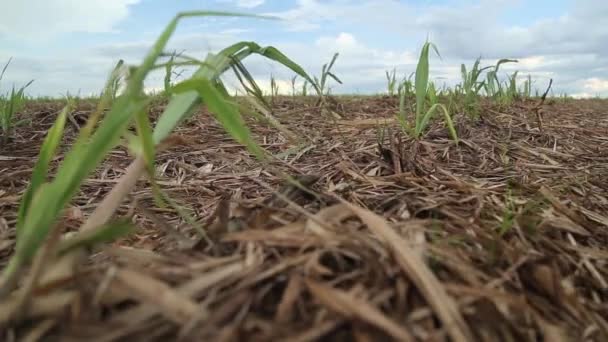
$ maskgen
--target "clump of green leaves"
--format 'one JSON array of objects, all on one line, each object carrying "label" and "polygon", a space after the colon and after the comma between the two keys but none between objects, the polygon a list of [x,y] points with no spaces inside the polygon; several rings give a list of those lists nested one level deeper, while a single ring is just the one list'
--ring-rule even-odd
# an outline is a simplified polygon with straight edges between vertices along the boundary
[{"label": "clump of green leaves", "polygon": [[179,74],[174,71],[175,63],[176,58],[179,56],[175,51],[169,56],[169,59],[167,63],[165,63],[165,75],[163,80],[164,90],[165,94],[170,94],[171,92],[172,82],[173,76],[178,76]]},{"label": "clump of green leaves", "polygon": [[305,80],[302,85],[301,95],[305,97],[308,96],[308,92],[309,82],[306,80]]},{"label": "clump of green leaves", "polygon": [[296,75],[295,75],[290,79],[291,83],[292,95],[294,98],[296,95],[296,81],[298,76]]},{"label": "clump of green leaves", "polygon": [[121,82],[125,80],[126,75],[120,71],[124,66],[124,60],[120,59],[112,72],[113,74],[104,92],[107,93],[113,102],[118,96],[121,86]]},{"label": "clump of green leaves", "polygon": [[525,99],[530,99],[532,96],[532,78],[530,74],[529,73],[525,81],[524,82],[522,89],[519,95]]},{"label": "clump of green leaves", "polygon": [[393,69],[389,74],[389,71],[385,71],[386,76],[387,80],[387,89],[388,95],[392,97],[392,96],[396,95],[398,90],[398,86],[396,76],[396,69]]},{"label": "clump of green leaves", "polygon": [[513,74],[508,76],[508,87],[507,87],[505,92],[502,97],[502,104],[507,105],[512,103],[515,99],[519,97],[519,95],[517,85],[517,78],[519,71],[515,71]]},{"label": "clump of green leaves", "polygon": [[270,76],[270,82],[271,98],[273,99],[279,95],[279,89],[278,84],[274,75],[272,73]]},{"label": "clump of green leaves", "polygon": [[[424,133],[429,124],[431,119],[437,110],[441,110],[445,122],[448,127],[449,132],[454,141],[459,142],[452,119],[445,105],[438,103],[435,88],[432,84],[429,84],[429,54],[431,46],[440,57],[440,55],[435,45],[427,41],[422,48],[417,66],[415,77],[415,96],[416,100],[415,107],[415,115],[413,125],[408,122],[406,116],[406,91],[402,92],[400,98],[400,112],[398,116],[400,123],[404,130],[417,139],[421,137]],[[427,98],[431,103],[427,106]]]},{"label": "clump of green leaves", "polygon": [[404,96],[407,98],[415,95],[414,86],[414,82],[412,81],[412,77],[416,74],[413,72],[406,78],[404,78],[398,87],[398,93],[399,97]]},{"label": "clump of green leaves", "polygon": [[335,53],[332,58],[330,62],[323,65],[320,77],[313,76],[313,82],[311,82],[314,89],[319,97],[319,104],[324,105],[325,103],[325,98],[328,94],[329,90],[327,83],[330,78],[342,85],[342,82],[331,70],[335,62],[339,55],[339,53]]},{"label": "clump of green leaves", "polygon": [[479,67],[481,58],[478,58],[469,72],[464,64],[461,64],[461,71],[462,83],[459,89],[464,94],[464,102],[465,110],[471,117],[477,117],[479,113],[479,96],[480,90],[484,87],[485,81],[480,80],[480,76],[483,71],[492,67],[488,66],[483,68]]},{"label": "clump of green leaves", "polygon": [[[26,101],[24,90],[34,81],[32,80],[16,90],[14,85],[9,93],[5,95],[0,95],[0,126],[2,129],[2,141],[6,143],[11,136],[13,127],[20,124],[20,122],[15,121],[15,114],[21,110]],[[12,59],[10,59],[4,66],[0,75],[0,81],[2,80],[7,69]]]},{"label": "clump of green leaves", "polygon": [[[505,98],[508,95],[504,85],[500,81],[498,77],[498,72],[501,65],[507,63],[518,63],[518,60],[512,59],[500,59],[492,69],[486,73],[486,81],[484,84],[484,88],[486,95],[500,101],[500,100]],[[508,83],[507,86],[508,89]]]}]

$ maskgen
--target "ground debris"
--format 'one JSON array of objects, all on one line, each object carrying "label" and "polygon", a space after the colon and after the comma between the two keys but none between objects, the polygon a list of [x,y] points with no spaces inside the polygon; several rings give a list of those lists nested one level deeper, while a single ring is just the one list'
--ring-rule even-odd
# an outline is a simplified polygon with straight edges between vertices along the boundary
[{"label": "ground debris", "polygon": [[[429,133],[418,142],[403,134],[395,117],[399,100],[388,97],[336,97],[341,118],[323,117],[312,102],[299,98],[280,97],[274,100],[276,117],[286,129],[309,141],[299,147],[275,129],[250,120],[256,140],[275,157],[266,167],[230,138],[204,110],[175,131],[181,142],[160,153],[157,159],[158,184],[197,221],[187,222],[171,208],[157,208],[148,184],[141,180],[132,194],[138,204],[125,201],[116,215],[133,219],[139,229],[135,234],[100,249],[79,269],[40,283],[26,303],[20,302],[19,292],[0,305],[0,341],[35,339],[42,336],[49,341],[197,340],[226,341],[428,341],[608,341],[608,131],[607,100],[548,100],[543,104],[542,131],[531,102],[517,103],[504,109],[484,102],[481,121],[457,117],[461,143],[453,144],[440,121],[431,125]],[[14,141],[0,147],[0,265],[5,266],[15,244],[15,225],[19,201],[27,184],[39,145],[61,103],[45,103],[28,109],[36,118],[31,127],[17,127]],[[76,231],[133,160],[125,150],[117,148],[85,184],[59,223],[62,232]],[[305,189],[286,182],[278,174],[292,175]],[[20,314],[18,321],[6,314],[18,306]],[[73,141],[75,128],[67,126],[67,142]],[[93,107],[82,104],[77,113],[85,113]],[[378,138],[381,129],[391,133]]]}]

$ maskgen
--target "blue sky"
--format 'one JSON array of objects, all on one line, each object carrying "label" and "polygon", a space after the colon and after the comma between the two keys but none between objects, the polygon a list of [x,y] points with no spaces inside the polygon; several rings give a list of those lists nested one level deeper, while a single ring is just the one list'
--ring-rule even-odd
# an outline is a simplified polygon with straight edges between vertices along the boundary
[{"label": "blue sky", "polygon": [[[32,95],[61,96],[68,92],[86,94],[99,92],[109,71],[120,57],[130,64],[137,64],[158,34],[178,11],[198,9],[235,11],[279,16],[283,21],[227,18],[196,18],[183,21],[171,42],[170,48],[201,57],[237,41],[250,40],[277,47],[312,73],[317,73],[336,51],[341,53],[334,70],[345,84],[332,86],[333,93],[377,93],[386,90],[384,71],[396,68],[402,77],[414,71],[418,50],[428,36],[438,47],[443,59],[432,58],[431,72],[437,83],[450,85],[459,81],[460,63],[471,65],[476,57],[481,56],[484,64],[493,64],[498,58],[517,58],[521,63],[505,66],[504,73],[519,70],[522,77],[531,74],[538,88],[545,88],[549,78],[554,78],[554,92],[581,96],[608,96],[608,8],[608,2],[600,0],[540,0],[536,1],[514,0],[401,0],[175,0],[22,0],[0,2],[0,64],[13,57],[11,65],[0,87],[3,92],[11,85],[35,80],[29,90]],[[283,90],[287,91],[291,73],[275,64],[255,57],[245,63],[264,87],[271,73],[279,79]],[[148,90],[161,87],[162,75],[157,73],[147,80]],[[233,79],[228,78],[229,86],[237,87]]]}]

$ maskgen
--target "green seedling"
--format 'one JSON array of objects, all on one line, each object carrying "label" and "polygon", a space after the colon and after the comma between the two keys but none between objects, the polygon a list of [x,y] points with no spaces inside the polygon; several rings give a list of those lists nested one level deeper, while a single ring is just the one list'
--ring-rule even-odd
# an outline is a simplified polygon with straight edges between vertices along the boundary
[{"label": "green seedling", "polygon": [[[5,96],[0,96],[0,127],[2,130],[2,140],[5,144],[10,138],[12,133],[12,129],[25,121],[15,121],[16,115],[22,108],[26,101],[26,97],[24,92],[27,87],[33,83],[33,79],[23,86],[17,89],[13,86],[10,93]],[[0,80],[1,82],[7,69],[12,59],[9,59],[0,73]]]},{"label": "green seedling", "polygon": [[335,53],[332,58],[329,64],[324,64],[322,67],[322,71],[319,79],[315,75],[313,78],[313,82],[311,82],[313,88],[316,92],[319,98],[318,104],[322,106],[325,104],[325,98],[328,93],[328,88],[327,83],[330,78],[342,85],[342,82],[331,70],[335,62],[339,55],[339,53]]},{"label": "green seedling", "polygon": [[525,98],[526,99],[530,99],[532,96],[532,79],[530,74],[528,74],[527,78],[524,82],[523,88],[521,92],[521,97]]},{"label": "green seedling", "polygon": [[168,61],[165,65],[165,75],[163,80],[164,90],[165,94],[169,95],[171,92],[171,88],[172,84],[171,82],[175,72],[174,73],[173,69],[175,66],[175,60],[177,56],[177,52],[173,52],[169,57]]},{"label": "green seedling", "polygon": [[505,105],[511,104],[519,95],[518,93],[517,82],[517,78],[519,71],[515,71],[513,74],[508,77],[508,88],[507,86],[504,96],[503,94],[502,104]]},{"label": "green seedling", "polygon": [[475,62],[469,72],[465,65],[461,63],[461,70],[462,84],[455,89],[459,94],[464,94],[464,104],[466,112],[472,117],[477,117],[479,113],[479,96],[480,90],[484,87],[485,81],[479,81],[481,73],[486,70],[493,67],[489,66],[482,68],[479,67],[481,58],[479,57]]},{"label": "green seedling", "polygon": [[[430,122],[430,120],[437,110],[441,110],[444,119],[453,140],[458,143],[458,138],[450,115],[445,105],[437,102],[434,87],[429,86],[429,53],[431,46],[440,57],[437,47],[435,47],[431,42],[426,42],[423,46],[417,66],[415,77],[415,99],[416,97],[414,124],[408,123],[406,116],[406,92],[402,91],[400,99],[400,112],[398,116],[399,121],[403,129],[417,139],[421,138]],[[427,108],[426,101],[427,98],[432,98],[435,103],[431,103],[430,108]]]},{"label": "green seedling", "polygon": [[407,97],[413,96],[414,94],[414,84],[412,80],[412,77],[416,74],[413,72],[406,78],[404,78],[398,87],[398,94],[400,98],[403,95]]},{"label": "green seedling", "polygon": [[393,69],[389,74],[389,71],[385,71],[386,76],[387,80],[387,89],[388,95],[392,97],[393,96],[397,94],[398,87],[397,83],[396,74],[396,69]]},{"label": "green seedling", "polygon": [[487,96],[493,97],[495,98],[503,96],[504,90],[501,83],[498,78],[498,72],[501,65],[507,63],[518,63],[518,60],[512,59],[500,59],[492,69],[486,73],[486,81],[484,85],[485,92]]},{"label": "green seedling", "polygon": [[296,75],[295,75],[289,80],[291,81],[292,97],[295,97],[296,95],[296,81],[298,76]]},{"label": "green seedling", "polygon": [[271,73],[270,78],[271,98],[273,99],[279,95],[279,88],[275,77]]}]

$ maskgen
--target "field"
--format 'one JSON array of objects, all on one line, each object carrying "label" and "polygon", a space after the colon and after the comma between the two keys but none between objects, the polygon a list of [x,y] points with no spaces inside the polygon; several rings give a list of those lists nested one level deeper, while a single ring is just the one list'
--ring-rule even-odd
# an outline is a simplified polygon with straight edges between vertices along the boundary
[{"label": "field", "polygon": [[[204,109],[177,129],[171,145],[156,158],[157,184],[196,220],[186,223],[172,207],[158,208],[148,181],[141,179],[116,214],[136,221],[137,232],[97,249],[90,260],[69,277],[59,277],[32,292],[30,309],[5,326],[3,341],[46,334],[64,340],[161,340],[178,336],[186,340],[287,340],[291,341],[334,340],[500,340],[607,340],[608,326],[606,306],[608,244],[608,101],[548,99],[542,104],[542,132],[534,112],[539,99],[517,101],[505,108],[483,100],[480,120],[474,122],[462,116],[454,121],[460,144],[453,144],[442,121],[433,122],[423,140],[412,139],[403,133],[394,115],[400,107],[397,96],[333,97],[329,108],[341,118],[323,115],[312,97],[274,97],[273,115],[304,143],[292,144],[279,131],[251,118],[246,119],[256,141],[275,157],[265,165],[236,143]],[[28,183],[43,139],[64,104],[61,100],[28,102],[22,114],[31,119],[31,125],[15,128],[13,140],[0,147],[0,215],[2,222],[0,253],[5,266],[15,243],[15,225],[20,198]],[[75,231],[125,172],[132,159],[126,148],[115,148],[84,184],[60,220],[61,231]],[[65,146],[71,145],[96,103],[80,101],[65,127]],[[280,170],[299,179],[310,190],[310,194],[291,185],[269,170]],[[153,118],[162,111],[167,102],[160,99],[149,110]],[[62,150],[51,164],[51,175],[62,158]]]},{"label": "field", "polygon": [[[461,82],[451,87],[435,85],[429,57],[438,49],[428,40],[421,48],[415,72],[402,76],[386,71],[386,91],[374,96],[336,96],[330,89],[341,81],[334,68],[338,53],[313,76],[276,48],[243,41],[207,55],[204,60],[163,51],[181,18],[233,14],[195,11],[177,14],[138,66],[118,61],[98,96],[46,99],[27,96],[28,82],[0,95],[0,335],[1,341],[161,341],[168,340],[191,341],[608,341],[608,233],[608,99],[574,99],[566,95],[552,96],[553,79],[537,81],[499,68],[519,61],[505,58],[484,67],[478,59],[470,68],[461,64]],[[253,54],[293,71],[291,97],[279,91],[278,80],[270,76],[270,89],[262,89],[243,61]],[[151,95],[144,85],[152,71],[165,71],[163,91]],[[194,67],[191,77],[175,80],[176,68]],[[224,76],[232,71],[240,89],[228,89]],[[8,68],[8,62],[0,73],[1,82]]]}]

